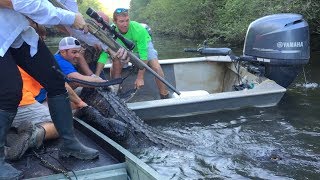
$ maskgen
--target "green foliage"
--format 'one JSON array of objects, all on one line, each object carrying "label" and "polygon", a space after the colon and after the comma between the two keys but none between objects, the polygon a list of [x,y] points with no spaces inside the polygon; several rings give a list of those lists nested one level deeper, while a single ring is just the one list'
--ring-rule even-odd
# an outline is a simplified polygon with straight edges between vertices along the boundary
[{"label": "green foliage", "polygon": [[320,31],[318,28],[320,24],[320,1],[316,0],[220,0],[216,1],[208,0],[174,0],[131,0],[130,11],[131,19],[149,24],[154,33],[168,34],[181,36],[191,38],[211,39],[228,42],[237,45],[242,44],[249,24],[256,19],[266,15],[278,13],[298,13],[302,14],[309,24],[312,33],[319,33]]},{"label": "green foliage", "polygon": [[87,18],[89,17],[86,14],[87,9],[90,7],[98,11],[98,10],[102,10],[103,6],[102,5],[99,1],[95,0],[78,0],[77,3],[78,1],[79,8],[79,12]]},{"label": "green foliage", "polygon": [[211,33],[215,31],[210,28],[214,23],[212,22],[215,21],[215,14],[213,9],[217,6],[218,2],[204,0],[199,3],[199,1],[193,1],[177,0],[173,1],[169,0],[131,0],[131,18],[138,21],[147,23],[157,31],[166,34],[174,34],[189,37],[205,36],[209,32]]},{"label": "green foliage", "polygon": [[295,1],[295,3],[293,3],[292,8],[293,9],[298,13],[303,14],[306,19],[307,19],[310,26],[310,30],[312,34],[320,34],[320,28],[319,30],[320,22],[320,1],[316,0],[298,0],[300,1]]},{"label": "green foliage", "polygon": [[146,7],[150,2],[150,0],[137,0],[133,1],[131,0],[130,5],[130,15],[132,19],[137,19],[144,21],[146,20],[144,11]]}]

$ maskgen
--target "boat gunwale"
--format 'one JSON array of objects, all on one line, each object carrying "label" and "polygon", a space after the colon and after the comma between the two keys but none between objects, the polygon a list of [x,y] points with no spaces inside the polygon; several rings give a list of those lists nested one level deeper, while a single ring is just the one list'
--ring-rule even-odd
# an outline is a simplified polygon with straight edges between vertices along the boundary
[{"label": "boat gunwale", "polygon": [[[205,62],[203,61],[212,62],[234,62],[229,58],[231,57],[225,56],[203,56],[199,57],[184,58],[166,59],[161,59],[159,60],[159,64],[173,64],[182,63],[199,62]],[[109,64],[105,64],[104,68],[108,69],[111,68],[112,64],[113,63],[107,63]],[[128,67],[132,66],[132,64],[133,63],[129,62]]]},{"label": "boat gunwale", "polygon": [[[253,89],[238,91],[223,92],[206,95],[191,97],[174,98],[168,99],[163,99],[137,102],[127,103],[128,107],[132,110],[142,109],[146,109],[150,108],[151,103],[153,108],[160,107],[178,105],[203,102],[208,101],[220,100],[232,98],[237,98],[252,96],[259,96],[267,94],[274,94],[285,93],[286,89],[281,86],[277,84],[273,81],[269,79],[261,83]],[[276,87],[275,88],[271,90],[266,91],[262,91],[262,85],[263,85],[268,82],[269,82]]]}]

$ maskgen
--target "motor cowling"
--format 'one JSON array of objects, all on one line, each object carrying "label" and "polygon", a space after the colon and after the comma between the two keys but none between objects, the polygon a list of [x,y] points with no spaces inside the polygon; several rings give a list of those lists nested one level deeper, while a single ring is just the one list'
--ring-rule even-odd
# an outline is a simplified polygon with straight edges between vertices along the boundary
[{"label": "motor cowling", "polygon": [[310,56],[310,45],[309,28],[308,23],[304,20],[302,15],[296,14],[275,14],[260,18],[254,21],[249,25],[244,45],[243,54],[245,56],[251,56],[265,64],[265,76],[275,81],[280,85],[284,87],[288,87],[301,70],[303,66],[309,62]]}]

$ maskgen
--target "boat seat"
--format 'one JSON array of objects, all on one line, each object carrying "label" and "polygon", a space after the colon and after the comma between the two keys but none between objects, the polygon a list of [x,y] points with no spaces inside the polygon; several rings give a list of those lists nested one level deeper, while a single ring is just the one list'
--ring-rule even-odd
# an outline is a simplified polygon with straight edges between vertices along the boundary
[{"label": "boat seat", "polygon": [[194,97],[206,95],[210,95],[209,94],[207,91],[203,90],[196,90],[192,91],[180,91],[181,94],[179,96],[177,93],[173,93],[172,96],[172,98],[177,98],[190,97]]}]

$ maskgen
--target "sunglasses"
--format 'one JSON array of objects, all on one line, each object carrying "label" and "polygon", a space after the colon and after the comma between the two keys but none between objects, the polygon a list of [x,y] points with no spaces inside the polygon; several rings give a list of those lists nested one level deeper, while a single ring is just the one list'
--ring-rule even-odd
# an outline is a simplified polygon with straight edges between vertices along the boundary
[{"label": "sunglasses", "polygon": [[113,12],[117,14],[126,13],[128,12],[128,9],[122,8],[118,8]]}]

